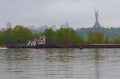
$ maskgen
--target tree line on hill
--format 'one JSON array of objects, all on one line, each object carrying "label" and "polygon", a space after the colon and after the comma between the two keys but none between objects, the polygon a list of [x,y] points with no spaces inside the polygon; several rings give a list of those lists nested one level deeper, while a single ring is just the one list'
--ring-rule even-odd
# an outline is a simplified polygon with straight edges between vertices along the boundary
[{"label": "tree line on hill", "polygon": [[[81,28],[81,29],[76,29],[76,31],[79,36],[81,36],[84,39],[84,41],[87,41],[89,39],[89,36],[90,34],[88,33],[93,32],[93,33],[96,33],[97,35],[95,35],[93,34],[93,37],[95,37],[96,36],[97,39],[97,36],[99,36],[97,33],[101,33],[104,39],[104,42],[103,43],[108,43],[108,44],[120,44],[120,27],[116,28],[111,27],[111,28],[103,28],[103,27],[102,28]],[[95,43],[95,38],[93,38],[94,40],[93,42],[90,42],[94,44]],[[101,43],[101,42],[97,42],[97,43]],[[99,37],[98,37],[98,40],[99,40]],[[92,37],[91,38],[92,38]],[[101,39],[101,38],[100,38]]]},{"label": "tree line on hill", "polygon": [[113,41],[115,38],[120,36],[120,27],[115,28],[113,27],[109,28],[105,28],[101,27],[102,28],[84,28],[76,29],[77,34],[83,38],[83,39],[87,39],[88,32],[92,31],[93,32],[99,32],[103,33],[105,37],[109,38],[109,40]]},{"label": "tree line on hill", "polygon": [[39,35],[42,34],[46,36],[46,43],[49,44],[53,45],[56,44],[112,44],[110,43],[114,44],[112,43],[116,44],[120,44],[120,36],[116,37],[111,41],[109,38],[104,35],[105,34],[101,32],[89,31],[87,33],[86,39],[85,37],[84,39],[80,36],[79,36],[77,32],[72,28],[61,28],[57,30],[53,30],[52,28],[48,28],[43,31],[45,32],[40,32],[32,33],[32,31],[28,28],[21,25],[17,25],[13,28],[10,28],[3,31],[0,31],[0,45],[5,45],[9,44],[16,45],[25,45],[27,44],[29,40],[33,40],[39,38]]},{"label": "tree line on hill", "polygon": [[23,45],[27,44],[29,40],[33,40],[39,38],[40,33],[41,34],[45,35],[46,39],[46,43],[49,44],[78,44],[83,43],[83,39],[79,36],[77,34],[75,30],[72,29],[74,28],[61,28],[57,30],[53,30],[52,28],[48,28],[44,30],[44,32],[31,33],[33,32],[28,28],[20,25],[16,25],[14,28],[10,28],[3,31],[0,31],[0,44],[3,45],[3,44],[5,45],[9,44],[16,45]]}]

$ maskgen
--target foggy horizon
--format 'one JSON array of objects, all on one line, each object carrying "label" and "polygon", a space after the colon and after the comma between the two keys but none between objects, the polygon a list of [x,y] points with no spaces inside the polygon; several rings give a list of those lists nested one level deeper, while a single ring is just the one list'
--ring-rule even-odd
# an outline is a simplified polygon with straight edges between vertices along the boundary
[{"label": "foggy horizon", "polygon": [[98,9],[99,11],[99,21],[102,27],[119,27],[120,25],[120,21],[119,23],[120,17],[119,15],[120,11],[118,11],[118,10],[120,6],[119,3],[120,1],[116,0],[115,1],[113,0],[92,0],[55,0],[19,0],[21,1],[15,0],[10,0],[12,1],[4,0],[0,0],[0,12],[1,10],[0,17],[0,28],[4,27],[5,26],[7,22],[11,22],[13,26],[18,25],[30,26],[34,25],[34,26],[38,27],[46,25],[50,26],[53,25],[59,26],[67,22],[69,23],[71,27],[75,28],[76,27],[81,27],[79,28],[85,27],[85,28],[89,27],[93,27],[93,26],[95,22],[95,9]]}]

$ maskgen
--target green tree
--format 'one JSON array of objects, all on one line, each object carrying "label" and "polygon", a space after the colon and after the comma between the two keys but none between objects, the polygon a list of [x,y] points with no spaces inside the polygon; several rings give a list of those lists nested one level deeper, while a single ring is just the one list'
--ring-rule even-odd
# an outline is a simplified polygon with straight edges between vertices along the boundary
[{"label": "green tree", "polygon": [[11,37],[12,29],[11,28],[4,31],[0,32],[0,43],[3,44],[9,44],[11,41]]},{"label": "green tree", "polygon": [[56,31],[57,37],[57,43],[60,44],[78,44],[83,43],[83,39],[79,36],[77,34],[73,29],[74,28],[60,28],[60,29]]},{"label": "green tree", "polygon": [[0,44],[2,44],[2,32],[0,30]]},{"label": "green tree", "polygon": [[16,25],[14,29],[13,30],[13,36],[12,36],[13,38],[12,42],[15,44],[25,44],[30,40],[32,39],[32,34],[31,30],[26,27],[24,27],[21,25]]},{"label": "green tree", "polygon": [[108,37],[106,37],[104,43],[106,44],[110,44],[111,43]]},{"label": "green tree", "polygon": [[49,28],[45,29],[45,30],[43,34],[46,36],[46,43],[49,44],[55,44],[56,42],[56,33],[52,28]]},{"label": "green tree", "polygon": [[33,39],[35,39],[39,38],[40,34],[41,33],[34,33],[33,35]]},{"label": "green tree", "polygon": [[83,43],[83,39],[79,36],[77,34],[74,29],[73,31],[73,28],[61,28],[55,31],[51,28],[47,28],[47,30],[46,28],[43,34],[46,36],[46,40],[47,44],[78,44]]},{"label": "green tree", "polygon": [[120,44],[120,37],[117,37],[112,41],[116,44]]},{"label": "green tree", "polygon": [[92,44],[100,44],[104,43],[104,34],[100,32],[88,32],[88,36],[87,43]]}]

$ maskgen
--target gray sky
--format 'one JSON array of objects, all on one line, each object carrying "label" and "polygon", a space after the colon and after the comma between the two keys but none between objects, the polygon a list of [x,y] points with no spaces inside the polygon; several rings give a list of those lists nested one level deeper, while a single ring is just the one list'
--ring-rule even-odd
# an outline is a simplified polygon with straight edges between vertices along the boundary
[{"label": "gray sky", "polygon": [[73,27],[92,27],[94,23],[95,20],[94,13],[95,8],[99,9],[99,21],[102,26],[108,27],[108,26],[112,27],[116,27],[120,26],[120,0],[0,0],[0,26],[2,27],[6,25],[6,22],[12,22],[13,25],[20,24],[25,26],[29,26],[33,25],[37,26],[48,25],[53,25],[53,24],[58,26],[67,22]]}]

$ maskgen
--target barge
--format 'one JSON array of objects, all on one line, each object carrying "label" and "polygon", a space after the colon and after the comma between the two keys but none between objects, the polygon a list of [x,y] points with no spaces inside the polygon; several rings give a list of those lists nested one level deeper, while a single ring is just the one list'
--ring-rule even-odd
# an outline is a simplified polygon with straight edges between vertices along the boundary
[{"label": "barge", "polygon": [[42,45],[29,46],[25,45],[8,45],[7,48],[81,48],[79,49],[88,48],[120,48],[120,44],[74,44],[70,45],[72,44],[66,45],[62,44],[58,45],[52,45],[44,44]]}]

